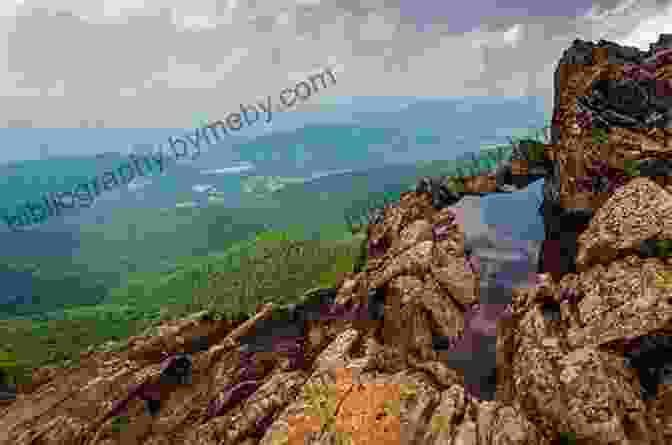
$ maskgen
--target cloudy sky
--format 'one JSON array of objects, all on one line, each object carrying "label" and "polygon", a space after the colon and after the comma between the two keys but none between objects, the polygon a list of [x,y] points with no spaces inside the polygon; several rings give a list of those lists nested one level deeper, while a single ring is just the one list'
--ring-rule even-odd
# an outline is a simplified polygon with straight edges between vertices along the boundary
[{"label": "cloudy sky", "polygon": [[0,0],[0,33],[7,44],[0,46],[4,63],[0,68],[0,120],[5,127],[60,128],[90,127],[123,128],[191,128],[195,115],[217,118],[258,97],[274,94],[328,65],[336,71],[337,85],[310,100],[302,110],[318,109],[341,96],[399,96],[542,95],[551,107],[553,70],[563,50],[576,38],[596,41],[602,38],[647,49],[660,32],[672,33],[672,11],[669,0],[618,1],[550,0],[338,0]]}]

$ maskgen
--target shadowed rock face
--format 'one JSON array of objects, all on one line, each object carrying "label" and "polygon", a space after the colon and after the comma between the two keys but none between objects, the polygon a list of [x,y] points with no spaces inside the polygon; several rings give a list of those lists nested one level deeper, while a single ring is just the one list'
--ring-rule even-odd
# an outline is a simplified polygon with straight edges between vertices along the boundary
[{"label": "shadowed rock face", "polygon": [[432,198],[432,203],[435,209],[441,209],[453,205],[461,199],[461,194],[447,187],[443,180],[438,178],[423,178],[417,182],[416,191],[420,193],[430,193]]},{"label": "shadowed rock face", "polygon": [[510,304],[496,303],[485,303],[469,307],[464,315],[464,331],[458,339],[437,336],[433,337],[433,346],[438,351],[444,364],[451,368],[463,370],[465,381],[465,396],[477,398],[484,401],[491,401],[495,399],[496,385],[497,326],[505,319],[510,319],[512,314]]},{"label": "shadowed rock face", "polygon": [[17,394],[16,387],[12,385],[6,384],[0,384],[0,400],[2,400],[7,401],[16,399]]},{"label": "shadowed rock face", "polygon": [[14,385],[10,385],[7,381],[9,378],[7,374],[4,370],[0,369],[0,401],[10,401],[16,399],[16,388]]},{"label": "shadowed rock face", "polygon": [[335,304],[336,289],[320,289],[310,296],[311,301],[299,304],[291,304],[280,310],[275,311],[273,316],[268,319],[260,320],[249,333],[241,337],[240,342],[246,352],[256,352],[285,350],[304,336],[307,322],[335,320],[382,320],[385,302],[385,289],[371,289],[368,293],[370,303],[365,307],[351,307],[340,304]]},{"label": "shadowed rock face", "polygon": [[652,400],[657,397],[659,385],[672,383],[672,336],[664,336],[643,336],[626,342],[625,361],[626,365],[638,371],[641,385],[641,396],[643,400]]},{"label": "shadowed rock face", "polygon": [[562,318],[561,307],[559,303],[553,302],[546,302],[540,309],[545,319],[549,321],[560,321]]},{"label": "shadowed rock face", "polygon": [[178,354],[169,357],[164,360],[161,367],[161,382],[168,384],[188,384],[191,380],[192,364],[192,360],[190,356],[186,354]]},{"label": "shadowed rock face", "polygon": [[483,334],[475,329],[465,329],[463,336],[452,347],[441,354],[442,361],[447,367],[462,370],[464,374],[465,384],[465,396],[476,397],[485,401],[490,401],[494,400],[496,385],[494,378],[496,374],[496,336]]},{"label": "shadowed rock face", "polygon": [[672,103],[672,98],[657,95],[657,88],[660,89],[659,82],[654,79],[639,80],[629,79],[621,80],[598,80],[592,85],[590,95],[578,97],[577,104],[582,111],[591,114],[594,124],[606,128],[613,127],[666,128],[669,124],[669,114]]}]

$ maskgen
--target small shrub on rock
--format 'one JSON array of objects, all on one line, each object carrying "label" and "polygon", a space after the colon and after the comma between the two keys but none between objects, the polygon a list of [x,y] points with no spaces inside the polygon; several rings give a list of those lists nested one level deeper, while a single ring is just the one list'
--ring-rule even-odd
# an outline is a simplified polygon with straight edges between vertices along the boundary
[{"label": "small shrub on rock", "polygon": [[111,427],[112,431],[117,432],[117,433],[125,430],[129,424],[129,420],[128,416],[115,416],[111,422]]},{"label": "small shrub on rock", "polygon": [[559,436],[559,445],[576,445],[576,437],[575,433],[571,432],[561,432]]}]

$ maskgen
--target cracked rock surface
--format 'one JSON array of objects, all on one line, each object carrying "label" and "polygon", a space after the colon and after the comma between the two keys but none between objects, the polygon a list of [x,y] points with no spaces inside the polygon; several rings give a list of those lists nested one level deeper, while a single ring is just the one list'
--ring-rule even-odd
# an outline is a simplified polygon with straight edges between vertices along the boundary
[{"label": "cracked rock surface", "polygon": [[[579,274],[568,274],[558,283],[545,274],[524,287],[512,289],[511,304],[500,308],[480,301],[479,269],[472,271],[464,255],[464,229],[455,218],[439,241],[426,238],[435,224],[447,224],[447,209],[435,210],[428,194],[407,193],[372,232],[388,237],[394,253],[370,260],[364,272],[347,276],[337,289],[335,303],[355,310],[366,304],[372,287],[385,289],[384,317],[381,321],[360,317],[306,320],[306,366],[298,369],[290,367],[282,349],[254,352],[258,384],[252,393],[215,416],[208,413],[208,404],[241,376],[242,356],[237,345],[274,310],[267,305],[255,318],[237,327],[224,321],[185,320],[166,327],[160,337],[133,338],[126,352],[92,354],[79,370],[57,370],[51,378],[0,412],[0,444],[75,444],[179,443],[248,445],[345,443],[374,444],[390,441],[437,444],[553,444],[562,432],[571,432],[589,444],[661,444],[672,440],[670,378],[662,371],[654,398],[642,400],[641,373],[624,359],[626,340],[672,332],[669,293],[644,286],[646,274],[672,270],[672,266],[654,258],[639,260],[631,257],[593,266]],[[185,339],[208,337],[209,349],[193,353],[192,383],[163,388],[161,413],[153,417],[146,414],[140,401],[129,401],[127,430],[115,431],[106,412],[133,384],[158,376],[162,359],[153,357],[154,343],[178,351],[177,335]],[[434,339],[440,337],[455,339],[449,346],[437,349]],[[543,310],[552,303],[559,308],[559,316],[546,317]],[[563,298],[563,288],[576,288],[577,298]],[[489,370],[495,371],[490,395]]]},{"label": "cracked rock surface", "polygon": [[[576,41],[562,58],[576,65],[556,72],[556,139],[546,147],[558,193],[556,203],[574,202],[591,208],[594,216],[572,228],[557,227],[561,218],[547,226],[575,233],[576,269],[534,275],[535,246],[523,246],[468,223],[467,205],[429,182],[427,188],[403,194],[398,203],[387,207],[368,229],[371,251],[361,271],[344,277],[335,289],[318,292],[323,308],[298,303],[281,318],[275,305],[262,306],[254,317],[245,321],[212,320],[203,314],[162,325],[158,335],[132,337],[124,351],[83,354],[79,369],[40,369],[10,403],[0,403],[0,445],[105,445],[122,444],[181,445],[321,445],[336,444],[369,445],[388,443],[443,445],[554,445],[562,435],[572,435],[578,444],[672,444],[672,362],[669,358],[672,329],[672,285],[667,285],[672,269],[671,258],[641,255],[638,250],[642,240],[670,237],[672,185],[664,178],[634,178],[605,197],[585,200],[571,188],[575,167],[580,170],[583,161],[568,165],[580,147],[587,159],[604,158],[606,153],[643,158],[671,158],[663,130],[613,129],[613,150],[604,152],[575,126],[574,105],[598,74],[618,76],[624,63],[642,63],[650,54],[613,44]],[[160,383],[163,352],[191,354],[190,381]],[[155,416],[147,415],[142,401],[128,396],[139,385],[159,385],[161,408]],[[122,400],[126,405],[127,427],[118,429],[112,410]],[[503,270],[511,280],[499,288],[486,282]],[[283,331],[283,347],[274,344],[270,326]],[[489,268],[493,257],[495,266],[510,260],[517,267]],[[655,75],[664,79],[669,71],[661,64]],[[265,338],[253,347],[250,338],[259,333]],[[663,35],[654,50],[672,41]]]}]

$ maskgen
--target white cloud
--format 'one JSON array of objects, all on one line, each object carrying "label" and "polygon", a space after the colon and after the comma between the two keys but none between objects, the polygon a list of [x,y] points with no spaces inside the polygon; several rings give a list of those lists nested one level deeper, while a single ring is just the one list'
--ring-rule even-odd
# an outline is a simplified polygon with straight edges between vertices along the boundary
[{"label": "white cloud", "polygon": [[290,23],[290,14],[286,11],[282,12],[276,16],[276,24],[281,25],[286,25]]},{"label": "white cloud", "polygon": [[204,175],[233,174],[240,173],[244,171],[250,170],[254,168],[254,164],[244,164],[242,165],[229,167],[216,169],[206,170],[202,170],[200,173]]},{"label": "white cloud", "polygon": [[181,25],[187,28],[203,28],[201,29],[215,28],[217,25],[217,23],[213,22],[210,17],[204,16],[183,16]]},{"label": "white cloud", "polygon": [[672,33],[672,7],[668,7],[663,12],[648,19],[639,24],[630,34],[621,39],[622,44],[637,47],[643,50],[649,50],[649,43],[657,42],[659,34],[666,33]]},{"label": "white cloud", "polygon": [[[34,127],[75,127],[83,120],[103,120],[109,128],[190,127],[195,111],[215,117],[270,94],[276,105],[278,92],[326,66],[336,66],[336,83],[295,109],[309,109],[323,97],[378,95],[439,97],[446,96],[542,94],[550,108],[553,94],[553,73],[559,57],[575,38],[612,40],[645,48],[663,32],[672,32],[672,18],[669,8],[654,0],[597,1],[611,6],[594,9],[580,17],[538,16],[511,16],[483,20],[480,27],[465,33],[451,33],[451,23],[460,20],[459,7],[443,20],[437,15],[426,32],[418,32],[414,19],[402,14],[401,9],[382,0],[330,2],[310,0],[275,0],[271,2],[232,0],[97,0],[26,0],[22,5],[13,0],[0,0],[0,51],[0,59],[8,61],[0,71],[0,91],[4,105],[0,110],[0,122],[31,120]],[[431,15],[433,6],[426,1],[427,15]]]},{"label": "white cloud", "polygon": [[135,88],[122,87],[120,88],[119,89],[119,96],[122,97],[136,97],[138,92]]},{"label": "white cloud", "polygon": [[103,12],[105,16],[112,17],[120,17],[135,10],[140,10],[145,9],[146,5],[144,0],[103,0]]},{"label": "white cloud", "polygon": [[598,14],[596,10],[601,9],[594,3],[584,16],[592,20],[597,21],[604,20],[610,17],[614,17],[623,14],[631,9],[632,7],[637,5],[637,0],[626,0],[614,8],[603,10]]},{"label": "white cloud", "polygon": [[395,25],[392,21],[387,20],[385,16],[377,14],[368,14],[368,19],[360,28],[360,39],[364,41],[386,41],[390,39],[395,31]]},{"label": "white cloud", "polygon": [[511,45],[511,46],[515,47],[517,43],[520,39],[522,34],[522,25],[516,24],[504,33],[503,36],[504,41]]},{"label": "white cloud", "polygon": [[5,0],[0,3],[0,17],[12,17],[16,16],[20,9],[24,4],[24,0]]}]

